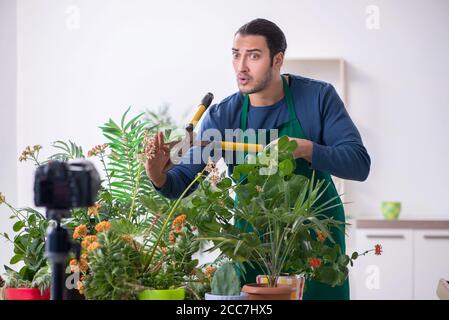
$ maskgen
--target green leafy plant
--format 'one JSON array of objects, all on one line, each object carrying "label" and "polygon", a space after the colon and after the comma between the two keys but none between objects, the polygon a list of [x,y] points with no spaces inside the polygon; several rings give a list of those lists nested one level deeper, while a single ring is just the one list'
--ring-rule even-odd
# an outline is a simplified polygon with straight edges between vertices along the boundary
[{"label": "green leafy plant", "polygon": [[[146,238],[149,243],[161,243],[162,238],[154,235],[166,236],[168,233],[167,226],[161,223],[152,226],[151,220],[155,217],[166,211],[172,206],[173,202],[162,197],[156,191],[146,175],[142,158],[145,151],[145,138],[153,134],[160,129],[170,132],[171,120],[166,114],[149,113],[145,118],[143,112],[128,120],[129,108],[117,123],[111,119],[101,127],[106,143],[94,147],[88,152],[87,157],[97,157],[103,167],[104,177],[96,206],[89,208],[75,208],[71,210],[71,217],[63,220],[62,224],[72,230],[74,238],[84,244],[83,251],[83,258],[79,261],[71,260],[70,265],[75,272],[82,268],[87,275],[89,268],[89,262],[87,258],[91,245],[106,242],[103,233],[98,231],[108,225],[109,221],[127,221],[128,228],[138,226],[142,231],[151,228],[151,235]],[[6,233],[0,234],[8,241],[13,242],[15,255],[11,260],[11,265],[23,261],[25,266],[18,273],[23,281],[31,282],[35,274],[47,263],[44,256],[45,246],[45,234],[49,223],[41,213],[30,208],[16,209],[6,202],[2,195],[0,203],[6,203],[13,213],[12,218],[19,220],[14,224],[13,231],[18,233],[13,239]],[[82,148],[74,142],[55,141],[52,146],[57,151],[44,160],[39,159],[42,147],[38,145],[26,147],[20,156],[19,161],[32,161],[36,167],[53,160],[65,161],[85,158]],[[181,246],[196,243],[183,240],[177,245],[181,248],[177,252],[182,253],[185,257],[179,256],[180,261],[188,262],[188,256],[192,252]],[[145,268],[150,269],[153,260],[157,258],[155,251],[145,255]],[[83,280],[77,284],[83,287]],[[84,241],[86,237],[90,241]],[[111,253],[115,250],[113,246]]]},{"label": "green leafy plant", "polygon": [[38,288],[42,296],[46,290],[50,288],[51,284],[51,276],[50,269],[48,265],[46,265],[38,270],[34,275],[32,279],[28,280],[24,279],[21,274],[6,266],[5,265],[6,272],[6,276],[5,287],[10,288]]},{"label": "green leafy plant", "polygon": [[[333,238],[333,231],[344,229],[344,223],[324,215],[326,211],[338,205],[334,203],[335,198],[318,205],[318,201],[328,186],[324,181],[316,181],[313,174],[311,179],[294,174],[296,163],[292,154],[297,142],[291,141],[286,137],[281,137],[275,149],[268,149],[252,157],[247,163],[236,166],[233,173],[234,184],[230,178],[216,177],[216,170],[211,162],[212,179],[201,182],[198,192],[191,198],[189,217],[199,230],[199,239],[212,241],[213,245],[207,252],[219,249],[222,254],[237,262],[259,267],[268,278],[268,286],[276,287],[278,277],[282,274],[303,274],[307,277],[333,286],[342,285],[348,274],[348,264],[352,264],[357,255],[347,256]],[[231,192],[236,194],[239,200],[237,204],[231,196]],[[240,226],[235,225],[235,221],[239,222]]]},{"label": "green leafy plant", "polygon": [[[168,227],[183,216],[178,210],[182,200],[190,186],[177,201],[170,201],[159,195],[147,177],[143,163],[147,157],[149,137],[159,130],[169,131],[167,118],[159,121],[155,113],[144,119],[143,112],[127,121],[128,109],[118,123],[110,119],[107,123],[100,127],[108,143],[98,145],[89,151],[88,156],[95,156],[99,158],[106,176],[100,193],[95,216],[97,224],[93,228],[86,224],[75,226],[76,235],[80,235],[85,254],[84,260],[79,263],[72,261],[74,266],[89,264],[89,268],[84,268],[79,286],[88,299],[129,299],[135,297],[134,293],[146,289],[166,289],[181,286],[196,280],[193,274],[198,262],[191,257],[198,249],[198,241],[194,239],[189,224],[184,222],[180,230],[172,230]],[[112,223],[106,232],[95,232],[106,218]],[[92,243],[83,245],[86,239],[93,239],[94,249],[89,249]]]},{"label": "green leafy plant", "polygon": [[[0,192],[0,205],[4,204],[11,210],[12,214],[9,218],[16,221],[13,226],[13,230],[15,233],[14,238],[5,232],[0,235],[7,241],[13,244],[14,255],[10,260],[10,264],[13,265],[23,262],[23,266],[18,273],[5,265],[5,269],[8,270],[8,278],[12,279],[6,283],[9,286],[16,283],[23,287],[27,286],[34,287],[36,283],[35,278],[41,271],[47,268],[46,261],[44,256],[45,250],[45,239],[48,222],[42,214],[31,208],[25,208],[17,209],[7,202],[5,197]],[[16,281],[19,278],[21,282]]]}]

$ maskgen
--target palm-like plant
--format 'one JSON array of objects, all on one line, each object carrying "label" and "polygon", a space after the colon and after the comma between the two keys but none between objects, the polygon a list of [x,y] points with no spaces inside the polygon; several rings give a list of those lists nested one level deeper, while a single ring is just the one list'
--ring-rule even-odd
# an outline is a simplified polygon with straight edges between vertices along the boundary
[{"label": "palm-like plant", "polygon": [[[327,187],[324,181],[316,181],[313,174],[311,179],[293,174],[296,164],[291,152],[296,149],[296,142],[290,141],[285,136],[279,140],[277,150],[268,150],[253,158],[251,162],[234,167],[233,178],[237,183],[233,184],[230,178],[223,179],[215,185],[207,181],[201,182],[199,192],[192,197],[190,214],[193,224],[197,225],[200,233],[200,239],[211,240],[214,245],[207,251],[221,250],[222,254],[240,263],[246,262],[252,265],[256,265],[268,276],[269,286],[276,286],[278,277],[283,273],[298,274],[302,273],[311,278],[332,285],[342,284],[348,273],[347,266],[351,259],[343,253],[332,237],[332,230],[344,228],[344,223],[324,215],[325,211],[342,204],[336,203],[335,198],[320,204],[318,200],[322,197]],[[240,201],[236,204],[230,196],[230,191],[234,191]],[[235,226],[234,221],[238,221],[241,226]]]},{"label": "palm-like plant", "polygon": [[140,155],[144,152],[143,140],[146,135],[154,134],[159,128],[156,115],[153,115],[152,121],[143,119],[144,113],[141,113],[129,120],[126,119],[129,109],[123,115],[119,125],[111,119],[106,123],[100,127],[111,151],[106,160],[101,152],[99,155],[104,166],[104,170],[107,177],[107,184],[101,197],[107,200],[113,199],[127,209],[126,219],[130,220],[137,221],[142,214],[146,216],[149,210],[154,212],[170,205],[170,201],[164,198],[157,193],[146,174],[144,164],[139,159]]}]

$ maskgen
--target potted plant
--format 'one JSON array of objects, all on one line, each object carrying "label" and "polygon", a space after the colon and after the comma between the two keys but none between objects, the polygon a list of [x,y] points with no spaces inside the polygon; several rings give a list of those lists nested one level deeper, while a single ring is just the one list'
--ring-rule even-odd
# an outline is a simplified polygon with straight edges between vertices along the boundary
[{"label": "potted plant", "polygon": [[[199,297],[187,283],[197,281],[194,273],[198,261],[191,258],[198,249],[198,242],[194,238],[192,229],[179,208],[182,199],[189,189],[176,201],[170,201],[162,197],[157,193],[146,175],[144,165],[146,159],[152,155],[153,140],[149,137],[160,128],[154,114],[150,114],[150,120],[143,120],[141,114],[128,121],[126,117],[128,110],[118,124],[111,119],[101,128],[108,143],[94,148],[87,155],[98,157],[103,167],[106,177],[99,195],[99,223],[109,218],[108,228],[99,232],[90,228],[84,233],[95,245],[85,252],[86,269],[82,272],[78,286],[88,299],[182,299],[190,294]],[[81,243],[87,239],[80,238]]]},{"label": "potted plant", "polygon": [[[75,208],[71,210],[71,217],[63,220],[62,224],[72,230],[74,241],[78,241],[83,247],[83,253],[79,261],[72,259],[68,261],[76,287],[82,292],[85,288],[83,278],[89,274],[90,266],[89,258],[94,255],[95,248],[107,241],[105,237],[113,222],[125,221],[129,226],[150,227],[152,218],[159,215],[159,212],[167,210],[174,203],[158,195],[147,177],[141,160],[145,147],[145,141],[151,133],[161,129],[170,135],[170,120],[163,111],[160,119],[157,113],[148,112],[147,118],[143,118],[144,112],[130,119],[126,119],[130,108],[123,115],[120,122],[116,123],[111,119],[101,127],[107,142],[96,146],[89,151],[87,156],[102,166],[105,175],[97,203],[92,208]],[[49,223],[41,213],[29,208],[17,210],[7,204],[13,212],[13,218],[20,219],[14,226],[14,232],[22,232],[12,240],[7,233],[1,234],[5,239],[14,243],[15,256],[11,259],[11,263],[25,261],[25,267],[18,273],[23,279],[32,282],[34,273],[47,263],[44,256],[45,246],[45,232]],[[53,145],[57,152],[43,161],[39,158],[40,145],[25,148],[20,157],[20,161],[31,161],[37,166],[52,160],[58,160],[65,161],[73,159],[85,158],[82,148],[72,142],[55,141]],[[171,231],[164,227],[164,237]],[[153,252],[151,258],[155,260],[159,256]],[[11,272],[11,279],[17,279],[17,275]],[[6,199],[2,196],[0,204]],[[175,212],[171,212],[171,220]],[[160,244],[162,239],[157,239]]]},{"label": "potted plant", "polygon": [[31,281],[29,280],[24,280],[22,276],[17,272],[7,267],[6,268],[5,295],[5,300],[49,300],[50,298],[51,275],[49,271],[49,267],[45,266],[35,273]]},{"label": "potted plant", "polygon": [[[333,286],[342,285],[348,274],[348,267],[358,255],[346,256],[332,238],[332,230],[344,228],[345,224],[328,217],[323,213],[333,206],[330,201],[320,205],[316,205],[325,188],[324,181],[315,181],[314,174],[310,180],[304,176],[294,175],[295,161],[291,152],[296,149],[296,142],[289,141],[287,137],[281,137],[275,149],[268,149],[252,157],[247,157],[247,163],[236,166],[233,173],[233,180],[217,176],[217,170],[212,162],[207,165],[208,169],[212,174],[209,180],[201,181],[198,192],[190,200],[190,218],[199,229],[199,239],[213,241],[213,246],[207,251],[221,250],[222,254],[238,262],[257,266],[268,279],[266,284],[247,284],[241,289],[248,294],[250,299],[290,299],[292,288],[287,285],[278,285],[278,278],[284,273],[292,275],[302,274],[306,277]],[[240,201],[236,204],[230,193],[235,193]],[[235,225],[234,221],[239,221],[244,228]]]},{"label": "potted plant", "polygon": [[[4,297],[9,300],[48,300],[50,296],[51,275],[44,255],[45,251],[45,238],[48,222],[42,214],[31,208],[23,208],[17,209],[7,202],[5,196],[0,193],[0,205],[7,205],[13,214],[9,217],[14,220],[13,231],[17,233],[12,237],[6,232],[0,234],[7,241],[13,243],[14,256],[10,259],[10,264],[13,265],[21,262],[24,266],[17,272],[8,266],[4,266],[6,271]],[[36,146],[32,149],[38,150],[40,146]]]},{"label": "potted plant", "polygon": [[241,292],[241,286],[239,277],[233,262],[224,262],[213,274],[211,284],[211,292],[205,294],[205,300],[246,300],[246,294]]}]

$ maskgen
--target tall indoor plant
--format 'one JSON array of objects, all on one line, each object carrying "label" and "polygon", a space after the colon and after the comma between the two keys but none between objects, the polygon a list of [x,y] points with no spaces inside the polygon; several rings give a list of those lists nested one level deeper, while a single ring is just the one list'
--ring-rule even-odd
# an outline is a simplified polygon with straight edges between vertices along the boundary
[{"label": "tall indoor plant", "polygon": [[[213,241],[213,245],[208,251],[219,249],[223,254],[235,261],[257,266],[268,278],[268,285],[247,284],[242,290],[252,294],[254,288],[263,287],[272,294],[269,298],[274,299],[279,290],[280,298],[288,299],[291,293],[289,288],[283,288],[276,283],[281,274],[302,274],[309,278],[332,286],[341,285],[348,275],[348,267],[358,255],[347,256],[333,240],[332,231],[345,228],[344,223],[326,216],[325,211],[333,207],[332,200],[317,206],[317,201],[328,186],[324,185],[324,181],[316,181],[313,174],[312,179],[294,174],[295,161],[291,152],[296,149],[296,142],[290,140],[286,137],[282,137],[275,148],[267,149],[258,154],[247,157],[247,163],[236,166],[232,177],[235,183],[229,178],[216,177],[217,171],[212,162],[208,166],[212,174],[211,180],[201,182],[199,190],[191,199],[190,219],[198,227],[200,239]],[[235,193],[239,200],[236,204],[231,193]],[[236,220],[240,223],[240,227],[235,224]]]}]

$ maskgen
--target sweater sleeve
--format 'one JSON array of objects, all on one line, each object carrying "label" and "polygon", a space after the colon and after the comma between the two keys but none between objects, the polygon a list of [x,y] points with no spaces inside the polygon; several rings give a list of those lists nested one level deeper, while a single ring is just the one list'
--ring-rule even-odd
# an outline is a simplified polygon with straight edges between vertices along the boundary
[{"label": "sweater sleeve", "polygon": [[[167,179],[164,185],[160,188],[154,186],[157,191],[164,196],[171,199],[175,199],[179,197],[195,178],[197,174],[204,169],[208,157],[203,155],[205,147],[193,146],[188,150],[179,163],[173,166],[167,173]],[[212,105],[208,110],[201,122],[199,130],[196,139],[197,140],[209,138],[202,134],[208,129],[218,129],[219,122],[216,118],[216,105]],[[192,193],[197,188],[196,184],[189,189],[186,196]]]},{"label": "sweater sleeve", "polygon": [[361,181],[366,180],[369,174],[371,161],[367,151],[363,144],[361,137],[356,127],[350,117],[342,101],[332,85],[328,84],[322,88],[320,96],[320,110],[322,122],[322,135],[321,139],[323,144],[314,143],[313,148],[311,167],[314,169],[327,172],[337,177],[345,179]]}]

